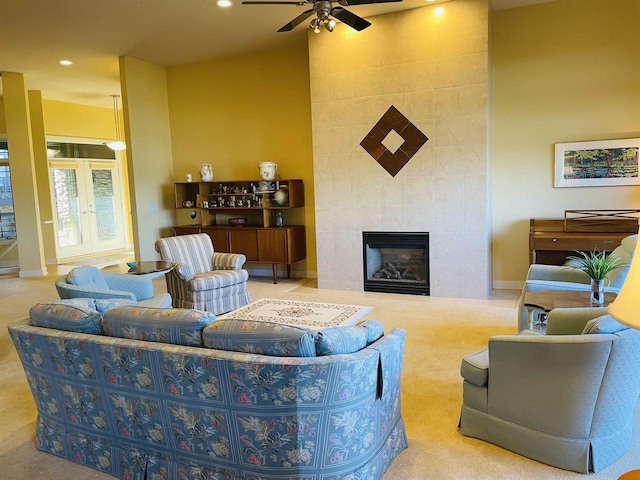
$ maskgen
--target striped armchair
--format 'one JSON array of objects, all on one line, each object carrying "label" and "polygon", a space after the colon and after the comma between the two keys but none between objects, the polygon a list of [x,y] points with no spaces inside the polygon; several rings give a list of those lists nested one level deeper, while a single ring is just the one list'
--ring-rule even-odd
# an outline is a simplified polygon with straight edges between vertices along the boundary
[{"label": "striped armchair", "polygon": [[163,238],[156,241],[155,247],[163,260],[177,262],[176,267],[166,275],[167,289],[173,299],[173,307],[210,311],[216,315],[225,313],[243,306],[252,301],[247,288],[248,272],[241,268],[247,259],[244,254],[214,252],[213,244],[208,234],[196,234]]}]

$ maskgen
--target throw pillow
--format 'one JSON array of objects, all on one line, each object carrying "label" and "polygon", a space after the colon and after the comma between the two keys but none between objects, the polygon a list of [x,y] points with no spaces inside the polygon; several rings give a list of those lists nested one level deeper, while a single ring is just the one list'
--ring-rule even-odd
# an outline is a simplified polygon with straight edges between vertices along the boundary
[{"label": "throw pillow", "polygon": [[336,326],[321,330],[316,334],[315,341],[316,355],[320,356],[352,353],[360,350],[366,347],[367,343],[367,334],[365,329],[357,326]]},{"label": "throw pillow", "polygon": [[99,311],[103,316],[107,310],[121,306],[132,306],[137,305],[136,301],[131,299],[117,298],[110,299],[95,299],[95,309]]},{"label": "throw pillow", "polygon": [[100,326],[102,318],[99,312],[89,306],[93,300],[91,299],[69,299],[46,303],[39,303],[30,308],[29,315],[32,323],[36,326],[80,333],[101,334]]},{"label": "throw pillow", "polygon": [[618,322],[609,315],[605,315],[591,320],[586,325],[581,334],[613,334],[630,328]]},{"label": "throw pillow", "polygon": [[286,325],[273,322],[245,320],[239,319],[221,319],[206,327],[203,332],[203,341],[205,346],[215,349],[284,357],[315,357],[315,350],[313,337],[314,333],[310,329]]},{"label": "throw pillow", "polygon": [[106,310],[102,324],[103,334],[109,336],[190,346],[202,346],[202,330],[216,319],[214,314],[200,310],[180,309],[156,308],[136,306],[121,306]]},{"label": "throw pillow", "polygon": [[356,325],[365,329],[367,339],[365,344],[369,345],[376,341],[384,335],[384,327],[382,323],[376,320],[368,319]]}]

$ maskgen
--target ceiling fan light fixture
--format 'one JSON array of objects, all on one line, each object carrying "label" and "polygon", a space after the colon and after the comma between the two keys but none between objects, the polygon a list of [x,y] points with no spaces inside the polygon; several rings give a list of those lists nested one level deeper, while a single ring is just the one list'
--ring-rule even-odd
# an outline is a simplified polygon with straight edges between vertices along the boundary
[{"label": "ceiling fan light fixture", "polygon": [[115,151],[121,151],[126,149],[126,143],[120,139],[120,125],[118,111],[118,99],[121,95],[112,94],[111,96],[113,99],[114,112],[116,135],[116,140],[104,143],[107,147]]},{"label": "ceiling fan light fixture", "polygon": [[326,30],[330,32],[333,32],[334,28],[335,28],[336,24],[335,20],[327,18],[323,22],[323,24]]},{"label": "ceiling fan light fixture", "polygon": [[319,33],[320,31],[320,20],[316,17],[310,22],[309,26],[313,31],[315,33]]},{"label": "ceiling fan light fixture", "polygon": [[218,0],[216,4],[220,7],[226,8],[232,6],[232,4],[231,0]]}]

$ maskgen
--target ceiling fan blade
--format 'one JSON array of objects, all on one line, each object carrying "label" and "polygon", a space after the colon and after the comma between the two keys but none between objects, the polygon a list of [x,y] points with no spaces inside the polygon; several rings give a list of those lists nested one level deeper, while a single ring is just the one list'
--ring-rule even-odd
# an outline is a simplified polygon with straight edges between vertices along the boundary
[{"label": "ceiling fan blade", "polygon": [[336,18],[351,27],[358,31],[363,30],[371,25],[371,23],[364,19],[341,7],[335,7],[330,10],[330,15]]},{"label": "ceiling fan blade", "polygon": [[347,6],[365,5],[368,4],[382,3],[399,2],[403,0],[339,0],[338,2],[340,5]]},{"label": "ceiling fan blade", "polygon": [[307,1],[270,1],[272,0],[266,1],[258,1],[249,0],[241,2],[243,3],[241,4],[248,5],[285,5],[283,4],[291,5],[295,5],[302,6],[307,5]]},{"label": "ceiling fan blade", "polygon": [[312,8],[304,12],[298,16],[278,30],[278,32],[283,32],[290,31],[314,13]]}]

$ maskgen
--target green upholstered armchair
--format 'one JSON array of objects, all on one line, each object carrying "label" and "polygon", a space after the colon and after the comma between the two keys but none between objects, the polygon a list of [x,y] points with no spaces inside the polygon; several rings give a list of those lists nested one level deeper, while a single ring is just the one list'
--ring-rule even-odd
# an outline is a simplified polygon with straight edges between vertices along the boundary
[{"label": "green upholstered armchair", "polygon": [[547,336],[525,330],[517,335],[494,336],[489,340],[488,349],[469,356],[462,360],[463,400],[459,426],[462,434],[489,442],[527,457],[556,467],[583,473],[596,472],[616,461],[630,446],[633,430],[633,413],[640,391],[640,331],[630,329],[615,321],[602,308],[556,309],[548,315]]},{"label": "green upholstered armchair", "polygon": [[[536,292],[544,290],[571,290],[590,291],[590,277],[583,271],[564,266],[532,264],[529,269],[518,303],[518,319],[519,331],[529,328],[529,313],[524,304],[524,297],[527,292]],[[615,269],[607,275],[605,283],[608,291],[619,293],[629,271],[630,261],[634,252],[638,235],[634,234],[624,238],[621,244],[612,252],[628,264],[624,267]]]}]

